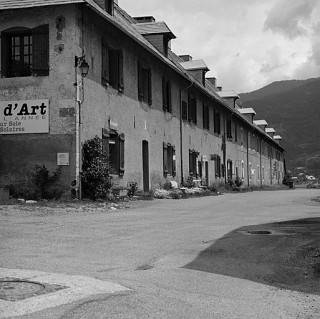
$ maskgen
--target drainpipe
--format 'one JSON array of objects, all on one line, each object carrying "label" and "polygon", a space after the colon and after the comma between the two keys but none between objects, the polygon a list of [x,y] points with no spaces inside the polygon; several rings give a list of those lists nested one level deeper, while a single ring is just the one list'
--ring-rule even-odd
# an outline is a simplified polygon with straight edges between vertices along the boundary
[{"label": "drainpipe", "polygon": [[[226,117],[224,123],[224,136],[222,142],[223,148],[222,146],[223,154],[223,158],[224,170],[225,182],[225,186],[227,183],[227,174],[228,172],[226,162],[226,127],[227,119],[233,116],[236,113],[232,113],[232,114]],[[232,176],[231,177],[232,179]]]},{"label": "drainpipe", "polygon": [[260,137],[260,165],[259,169],[260,171],[259,175],[260,177],[260,185],[261,189],[263,187],[262,174],[262,140]]},{"label": "drainpipe", "polygon": [[188,86],[180,90],[180,154],[181,178],[181,182],[182,186],[184,182],[183,163],[183,138],[182,119],[182,92],[191,88],[194,84],[194,82],[190,82],[192,83]]},{"label": "drainpipe", "polygon": [[251,131],[249,132],[248,130],[247,135],[247,185],[249,188],[250,184],[249,169],[249,134]]}]

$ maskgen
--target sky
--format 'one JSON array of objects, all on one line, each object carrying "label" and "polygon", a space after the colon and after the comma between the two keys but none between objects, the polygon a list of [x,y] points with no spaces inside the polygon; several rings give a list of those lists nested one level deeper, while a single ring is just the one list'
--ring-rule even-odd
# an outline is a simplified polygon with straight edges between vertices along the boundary
[{"label": "sky", "polygon": [[118,0],[119,6],[132,16],[153,16],[158,21],[164,21],[176,37],[171,42],[171,48],[176,54],[181,55],[187,54],[192,56],[194,60],[203,59],[210,70],[206,76],[217,78],[218,86],[222,86],[224,90],[234,90],[238,93],[250,92],[276,81],[320,77],[320,0],[200,0],[196,1],[188,0]]}]

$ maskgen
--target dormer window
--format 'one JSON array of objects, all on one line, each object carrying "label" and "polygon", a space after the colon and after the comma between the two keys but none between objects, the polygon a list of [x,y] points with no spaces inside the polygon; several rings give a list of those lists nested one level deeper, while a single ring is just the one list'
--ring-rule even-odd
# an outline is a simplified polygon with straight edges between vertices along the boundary
[{"label": "dormer window", "polygon": [[160,52],[167,57],[168,53],[168,49],[170,48],[170,41],[176,37],[174,35],[168,27],[165,22],[156,22],[153,17],[138,17],[134,19],[139,23],[134,24],[134,25],[138,32],[142,35]]},{"label": "dormer window", "polygon": [[111,15],[113,15],[114,5],[114,0],[105,0],[105,10]]}]

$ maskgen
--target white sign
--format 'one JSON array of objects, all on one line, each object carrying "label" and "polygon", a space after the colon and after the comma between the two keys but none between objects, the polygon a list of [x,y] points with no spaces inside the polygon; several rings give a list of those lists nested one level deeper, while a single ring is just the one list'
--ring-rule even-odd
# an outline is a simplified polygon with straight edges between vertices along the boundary
[{"label": "white sign", "polygon": [[68,166],[69,164],[69,153],[57,153],[57,165],[60,166]]},{"label": "white sign", "polygon": [[32,100],[10,101],[0,101],[0,134],[15,134],[38,133],[49,133],[49,102],[48,98],[43,100]]}]

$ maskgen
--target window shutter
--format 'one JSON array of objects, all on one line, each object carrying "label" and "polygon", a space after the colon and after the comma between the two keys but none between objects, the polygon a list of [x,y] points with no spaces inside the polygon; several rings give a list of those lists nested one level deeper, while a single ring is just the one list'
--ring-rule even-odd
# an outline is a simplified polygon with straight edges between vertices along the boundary
[{"label": "window shutter", "polygon": [[3,31],[1,34],[1,76],[4,77],[8,76],[9,71],[8,69],[9,63],[9,59],[10,43],[9,38]]},{"label": "window shutter", "polygon": [[189,93],[188,96],[188,106],[187,110],[188,112],[187,117],[188,115],[188,121],[191,122],[192,116],[192,110],[191,101],[191,97]]},{"label": "window shutter", "polygon": [[149,68],[148,71],[148,104],[151,105],[152,103],[152,75],[151,68]]},{"label": "window shutter", "polygon": [[188,106],[186,102],[184,101],[182,101],[182,119],[184,120],[188,120]]},{"label": "window shutter", "polygon": [[164,77],[162,77],[162,90],[163,106],[163,110],[166,111],[167,111],[167,91],[166,82]]},{"label": "window shutter", "polygon": [[168,173],[168,153],[167,144],[163,143],[163,171],[164,177],[166,177]]},{"label": "window shutter", "polygon": [[102,84],[104,85],[108,85],[109,83],[109,60],[108,51],[108,47],[107,43],[103,40],[102,41]]},{"label": "window shutter", "polygon": [[189,150],[189,172],[190,176],[193,176],[193,172],[194,174],[193,169],[193,151],[191,150]]},{"label": "window shutter", "polygon": [[197,105],[196,98],[194,98],[193,101],[193,112],[194,116],[193,114],[194,120],[194,124],[197,124]]},{"label": "window shutter", "polygon": [[123,52],[122,50],[118,50],[118,79],[119,77],[118,90],[119,92],[123,92],[124,90],[124,85],[123,68]]},{"label": "window shutter", "polygon": [[143,72],[141,63],[138,60],[138,98],[141,102],[142,101],[144,96],[143,91]]},{"label": "window shutter", "polygon": [[175,153],[176,155],[175,151],[175,147],[173,145],[172,148],[172,176],[176,176],[176,159],[175,155],[176,157]]},{"label": "window shutter", "polygon": [[125,150],[124,147],[125,140],[125,136],[123,133],[119,135],[119,175],[123,175],[125,170],[124,167],[124,162],[125,158],[124,154]]},{"label": "window shutter", "polygon": [[39,76],[45,76],[49,75],[49,25],[42,25],[37,27],[32,30],[32,41],[33,39],[32,48],[32,55],[33,59],[32,74]]},{"label": "window shutter", "polygon": [[171,94],[171,83],[168,79],[167,84],[167,93],[168,97],[167,95],[168,103],[167,101],[168,105],[168,110],[171,114],[172,113],[172,109]]}]

